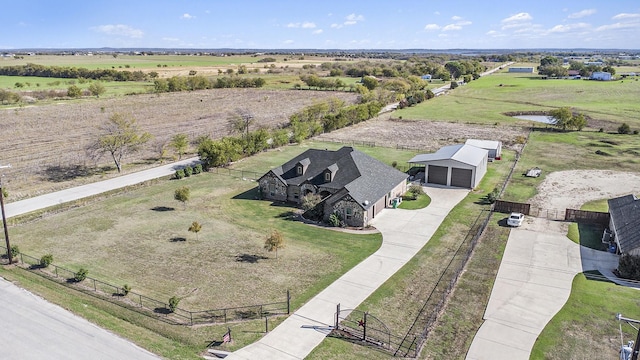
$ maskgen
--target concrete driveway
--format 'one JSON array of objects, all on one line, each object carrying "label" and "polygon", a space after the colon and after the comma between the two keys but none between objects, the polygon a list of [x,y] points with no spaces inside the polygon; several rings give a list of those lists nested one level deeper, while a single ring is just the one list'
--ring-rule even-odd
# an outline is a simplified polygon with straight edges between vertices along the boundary
[{"label": "concrete driveway", "polygon": [[523,228],[512,229],[484,316],[485,320],[474,338],[466,358],[472,360],[507,360],[529,359],[532,348],[538,336],[547,324],[564,305],[569,297],[573,280],[576,274],[589,270],[602,270],[607,273],[617,267],[618,258],[616,255],[583,247],[566,238],[566,226],[558,226],[558,222],[535,218],[527,218]]},{"label": "concrete driveway", "polygon": [[355,308],[412,258],[428,241],[452,208],[468,194],[469,190],[429,187],[424,188],[433,201],[427,208],[418,210],[384,209],[371,223],[383,234],[383,243],[378,251],[363,261],[326,288],[259,341],[229,355],[227,359],[267,360],[272,359],[284,360],[295,359],[304,359],[314,348],[320,344],[332,328],[337,304],[341,303],[341,309],[351,309]]}]

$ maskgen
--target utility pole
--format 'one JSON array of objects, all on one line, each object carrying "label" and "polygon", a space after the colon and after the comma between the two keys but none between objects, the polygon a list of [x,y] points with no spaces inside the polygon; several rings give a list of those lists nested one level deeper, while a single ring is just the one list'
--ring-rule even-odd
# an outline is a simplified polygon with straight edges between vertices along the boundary
[{"label": "utility pole", "polygon": [[[7,255],[9,262],[10,266],[13,262],[11,251],[6,218],[4,206],[4,193],[2,185],[2,176],[0,176],[0,206],[2,217],[4,232],[5,239],[6,241]],[[0,166],[0,170],[2,168],[10,168],[12,165]]]},{"label": "utility pole", "polygon": [[[640,330],[639,328],[637,335],[632,354],[631,360],[637,360],[639,359],[640,347]],[[616,319],[620,321],[624,321],[628,323],[629,324],[631,323],[640,324],[640,320],[637,320],[623,317],[619,312],[616,316]]]}]

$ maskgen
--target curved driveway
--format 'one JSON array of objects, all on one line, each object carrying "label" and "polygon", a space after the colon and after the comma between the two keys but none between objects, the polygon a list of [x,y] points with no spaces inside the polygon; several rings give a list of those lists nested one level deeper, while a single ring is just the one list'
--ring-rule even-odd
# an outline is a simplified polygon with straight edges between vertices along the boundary
[{"label": "curved driveway", "polygon": [[527,218],[528,224],[524,224],[522,229],[512,229],[504,253],[484,316],[485,320],[474,338],[466,358],[470,360],[528,360],[535,341],[546,325],[568,300],[575,275],[586,270],[600,270],[605,275],[618,266],[618,259],[616,255],[583,247],[567,239],[564,227],[560,231],[548,230],[557,227],[547,219]]},{"label": "curved driveway", "polygon": [[336,306],[340,302],[342,310],[355,308],[404,265],[425,245],[450,211],[457,204],[468,194],[469,190],[447,188],[425,187],[425,191],[433,200],[427,208],[418,210],[384,209],[371,223],[383,234],[383,243],[378,251],[363,261],[326,288],[259,341],[233,353],[225,358],[234,360],[243,359],[250,360],[259,359],[263,360],[276,359],[280,360],[303,359],[318,345],[322,342],[333,326]]}]

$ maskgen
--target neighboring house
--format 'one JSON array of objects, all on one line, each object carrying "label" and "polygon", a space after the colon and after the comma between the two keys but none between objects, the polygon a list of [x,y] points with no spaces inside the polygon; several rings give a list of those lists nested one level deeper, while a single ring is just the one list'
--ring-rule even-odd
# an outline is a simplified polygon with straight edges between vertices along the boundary
[{"label": "neighboring house", "polygon": [[408,175],[369,156],[350,147],[344,147],[336,151],[310,149],[292,159],[281,166],[270,170],[258,180],[261,194],[264,199],[300,204],[303,197],[309,194],[319,194],[322,198],[323,211],[325,222],[333,212],[339,214],[347,226],[363,227],[383,209],[391,205],[391,201],[406,192]]},{"label": "neighboring house", "polygon": [[421,78],[423,80],[430,80],[432,79],[432,75],[430,74],[424,74],[426,75],[422,75]]},{"label": "neighboring house", "polygon": [[532,67],[509,67],[508,70],[509,73],[532,73],[534,72],[534,68]]},{"label": "neighboring house", "polygon": [[619,252],[623,254],[640,255],[640,199],[633,195],[628,195],[608,200],[609,212],[610,213],[609,228],[612,233],[613,239],[616,243]]},{"label": "neighboring house", "polygon": [[488,154],[487,150],[470,145],[463,144],[444,146],[436,152],[431,154],[420,154],[411,159],[409,163],[425,165],[425,179],[426,183],[466,188],[475,188],[480,182],[487,170]]},{"label": "neighboring house", "polygon": [[611,73],[607,72],[593,72],[591,75],[590,79],[593,80],[608,81],[612,80],[612,76]]},{"label": "neighboring house", "polygon": [[488,159],[501,159],[502,141],[486,140],[472,139],[468,139],[464,144],[469,145],[484,149],[488,151]]}]

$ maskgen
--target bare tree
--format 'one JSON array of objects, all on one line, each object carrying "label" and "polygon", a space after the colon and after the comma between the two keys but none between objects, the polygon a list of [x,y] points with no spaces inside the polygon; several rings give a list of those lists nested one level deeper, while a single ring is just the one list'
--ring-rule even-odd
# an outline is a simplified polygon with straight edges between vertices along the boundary
[{"label": "bare tree", "polygon": [[238,133],[243,134],[247,137],[249,136],[250,128],[255,122],[253,114],[249,111],[245,109],[237,109],[228,117],[228,123],[229,129],[231,133]]},{"label": "bare tree", "polygon": [[93,150],[101,154],[106,153],[110,154],[117,168],[118,172],[121,172],[122,166],[122,159],[129,154],[139,151],[142,146],[151,139],[151,134],[144,132],[140,133],[135,120],[118,113],[114,113],[104,125],[100,127],[100,135],[90,146]]}]

